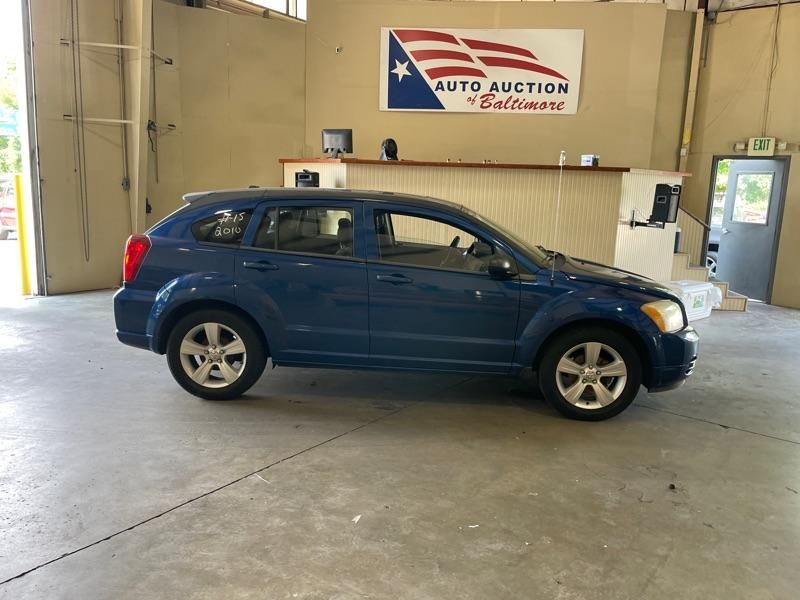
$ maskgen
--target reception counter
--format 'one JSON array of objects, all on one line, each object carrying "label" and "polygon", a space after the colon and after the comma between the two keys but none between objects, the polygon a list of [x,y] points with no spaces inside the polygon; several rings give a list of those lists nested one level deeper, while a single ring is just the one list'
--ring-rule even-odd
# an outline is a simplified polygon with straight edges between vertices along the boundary
[{"label": "reception counter", "polygon": [[595,167],[565,166],[562,177],[558,232],[556,228],[556,209],[560,171],[558,165],[365,160],[348,158],[338,159],[285,158],[280,160],[283,166],[284,186],[294,187],[295,173],[304,169],[320,173],[320,187],[389,191],[437,197],[464,205],[488,217],[526,240],[576,256],[616,266],[664,281],[671,279],[675,224],[667,224],[664,229],[640,227],[633,230],[629,224],[634,208],[641,222],[650,216],[656,184],[681,184],[687,174],[620,167]]}]

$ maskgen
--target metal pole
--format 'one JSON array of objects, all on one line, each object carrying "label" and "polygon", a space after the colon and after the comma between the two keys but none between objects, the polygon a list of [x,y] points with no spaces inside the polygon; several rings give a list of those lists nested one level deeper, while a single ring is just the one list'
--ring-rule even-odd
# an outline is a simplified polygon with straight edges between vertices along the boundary
[{"label": "metal pole", "polygon": [[27,249],[25,212],[22,175],[16,174],[14,177],[14,184],[16,204],[16,217],[17,237],[19,249],[20,272],[20,276],[22,295],[31,295],[31,290]]},{"label": "metal pole", "polygon": [[694,123],[698,84],[704,33],[705,11],[701,9],[695,15],[694,33],[689,78],[685,101],[685,111],[681,144],[678,159],[678,169],[682,172],[686,170],[690,151]]},{"label": "metal pole", "polygon": [[551,285],[554,281],[555,265],[557,254],[557,248],[559,229],[560,208],[563,172],[566,158],[566,152],[562,150],[559,157],[559,170],[557,196],[557,201],[555,215],[555,223],[551,261],[551,272],[550,279]]},{"label": "metal pole", "polygon": [[22,0],[22,21],[25,82],[25,100],[27,123],[27,135],[23,136],[23,140],[27,140],[27,146],[22,149],[28,155],[24,160],[23,169],[31,187],[33,226],[32,228],[35,252],[36,291],[38,295],[48,295],[48,288],[46,254],[46,245],[40,172],[37,122],[36,87],[34,74],[32,32],[32,14],[30,0]]}]

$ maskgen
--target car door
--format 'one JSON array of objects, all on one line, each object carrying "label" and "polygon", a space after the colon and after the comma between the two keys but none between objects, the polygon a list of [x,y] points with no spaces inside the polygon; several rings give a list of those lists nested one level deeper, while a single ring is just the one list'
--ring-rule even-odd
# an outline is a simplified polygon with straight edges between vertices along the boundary
[{"label": "car door", "polygon": [[365,231],[368,255],[370,344],[370,364],[377,367],[482,372],[508,372],[513,361],[520,292],[519,278],[494,279],[486,270],[489,260],[498,257],[514,258],[509,249],[481,232],[474,223],[444,213],[401,205],[370,205],[365,204]]},{"label": "car door", "polygon": [[368,302],[367,272],[363,246],[353,235],[362,221],[362,202],[320,200],[316,201],[271,201],[260,208],[237,254],[237,303],[264,323],[269,349],[275,362],[282,364],[332,365],[365,365],[368,359],[369,335],[367,318]]}]

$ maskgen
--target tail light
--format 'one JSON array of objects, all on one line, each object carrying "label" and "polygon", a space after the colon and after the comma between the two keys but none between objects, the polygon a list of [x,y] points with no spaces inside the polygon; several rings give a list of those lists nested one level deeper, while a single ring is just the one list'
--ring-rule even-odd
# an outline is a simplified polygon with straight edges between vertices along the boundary
[{"label": "tail light", "polygon": [[140,234],[134,234],[129,237],[126,244],[123,267],[123,282],[131,282],[135,279],[142,264],[151,246],[151,242],[148,236]]}]

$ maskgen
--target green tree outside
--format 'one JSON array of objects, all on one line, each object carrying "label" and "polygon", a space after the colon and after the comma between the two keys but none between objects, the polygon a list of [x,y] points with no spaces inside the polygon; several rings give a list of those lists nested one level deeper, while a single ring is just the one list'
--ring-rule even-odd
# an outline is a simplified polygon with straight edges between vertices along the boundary
[{"label": "green tree outside", "polygon": [[[17,79],[16,64],[12,61],[6,61],[0,65],[0,108],[7,112],[16,113],[19,108],[17,93]],[[20,173],[22,169],[21,137],[17,136],[0,136],[0,173]]]}]

